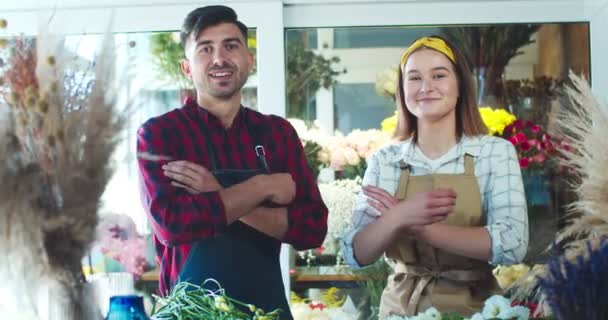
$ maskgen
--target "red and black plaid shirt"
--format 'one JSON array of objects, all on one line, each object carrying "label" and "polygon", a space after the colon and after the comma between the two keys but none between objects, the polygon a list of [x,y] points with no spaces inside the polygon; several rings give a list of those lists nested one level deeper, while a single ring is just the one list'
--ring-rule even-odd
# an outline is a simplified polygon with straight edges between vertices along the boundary
[{"label": "red and black plaid shirt", "polygon": [[[270,172],[289,172],[296,183],[296,197],[288,209],[288,229],[283,241],[292,245],[298,250],[321,246],[327,231],[327,209],[323,202],[316,182],[307,164],[299,137],[289,122],[279,116],[265,115],[242,106],[231,127],[225,130],[220,120],[198,105],[190,98],[183,107],[151,119],[144,123],[138,131],[137,142],[137,152],[168,156],[175,160],[186,160],[210,168],[210,160],[207,150],[207,144],[211,144],[215,153],[217,168],[232,169],[258,169],[252,134],[256,135],[255,142],[263,144]],[[225,207],[217,191],[193,195],[171,185],[171,180],[165,176],[161,167],[168,161],[153,161],[138,159],[141,178],[142,200],[153,229],[158,262],[160,266],[160,294],[167,294],[174,284],[194,242],[214,236],[226,224]],[[211,141],[206,141],[200,126],[207,126]]]}]

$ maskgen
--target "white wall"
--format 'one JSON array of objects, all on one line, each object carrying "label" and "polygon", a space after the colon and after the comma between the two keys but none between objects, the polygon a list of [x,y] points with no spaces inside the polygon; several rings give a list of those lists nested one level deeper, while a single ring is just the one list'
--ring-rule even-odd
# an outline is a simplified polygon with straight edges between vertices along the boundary
[{"label": "white wall", "polygon": [[595,13],[591,16],[590,37],[590,48],[592,77],[591,81],[594,94],[602,100],[604,106],[608,107],[608,40],[607,36],[608,30],[608,0],[604,0]]}]

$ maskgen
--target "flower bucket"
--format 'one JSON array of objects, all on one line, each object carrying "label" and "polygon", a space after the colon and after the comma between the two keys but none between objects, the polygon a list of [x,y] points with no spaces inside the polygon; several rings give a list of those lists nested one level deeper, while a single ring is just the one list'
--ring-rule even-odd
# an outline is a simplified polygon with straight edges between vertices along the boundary
[{"label": "flower bucket", "polygon": [[551,202],[551,198],[549,182],[547,180],[547,175],[542,172],[530,172],[523,170],[522,175],[525,190],[526,198],[528,206],[548,206]]}]

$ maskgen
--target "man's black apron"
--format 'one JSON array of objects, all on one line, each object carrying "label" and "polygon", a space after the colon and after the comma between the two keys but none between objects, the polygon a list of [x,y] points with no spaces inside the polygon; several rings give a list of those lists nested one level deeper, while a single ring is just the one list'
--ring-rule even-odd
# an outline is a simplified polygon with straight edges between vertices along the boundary
[{"label": "man's black apron", "polygon": [[[280,256],[281,242],[256,230],[242,222],[237,220],[228,226],[219,234],[212,238],[202,240],[194,243],[187,259],[178,277],[178,282],[185,281],[199,285],[208,278],[213,278],[219,282],[228,296],[248,304],[252,304],[268,313],[277,308],[282,309],[281,319],[293,320],[286,297],[280,266]],[[210,170],[222,187],[226,188],[244,181],[258,174],[270,173],[260,144],[256,144],[256,152],[258,156],[258,169],[253,170],[233,169],[217,169],[215,154],[211,143],[206,143],[211,165]],[[212,142],[206,128],[201,127],[207,142]],[[255,135],[251,135],[254,142],[256,142]]]}]

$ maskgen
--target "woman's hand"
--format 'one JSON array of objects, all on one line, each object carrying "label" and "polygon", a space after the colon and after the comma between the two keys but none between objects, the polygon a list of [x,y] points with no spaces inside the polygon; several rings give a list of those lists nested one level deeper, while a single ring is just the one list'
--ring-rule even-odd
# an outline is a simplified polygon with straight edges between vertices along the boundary
[{"label": "woman's hand", "polygon": [[400,202],[393,196],[387,192],[385,190],[375,186],[368,185],[363,187],[362,189],[365,195],[371,198],[367,200],[368,204],[374,208],[382,215],[386,213],[390,209]]},{"label": "woman's hand", "polygon": [[427,192],[418,193],[409,199],[403,201],[399,201],[393,196],[384,190],[374,186],[363,186],[364,195],[369,196],[368,203],[382,214],[387,216],[401,227],[412,228],[416,228],[445,220],[452,211],[454,207],[456,198],[456,193],[450,189],[438,189]]}]

